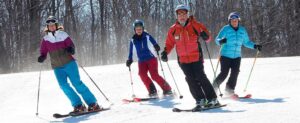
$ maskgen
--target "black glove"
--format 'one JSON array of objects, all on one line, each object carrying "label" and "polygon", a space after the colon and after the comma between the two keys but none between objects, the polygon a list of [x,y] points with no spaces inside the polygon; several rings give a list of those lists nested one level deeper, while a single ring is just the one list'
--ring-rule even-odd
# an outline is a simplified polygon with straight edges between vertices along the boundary
[{"label": "black glove", "polygon": [[162,61],[167,62],[168,61],[167,52],[164,50],[161,54],[161,59]]},{"label": "black glove", "polygon": [[224,38],[219,41],[220,45],[221,45],[227,42],[227,40],[228,39]]},{"label": "black glove", "polygon": [[42,55],[38,57],[38,61],[39,63],[43,63],[46,58],[46,56]]},{"label": "black glove", "polygon": [[155,44],[154,47],[157,52],[160,51],[160,46],[157,44]]},{"label": "black glove", "polygon": [[256,50],[260,51],[262,50],[262,45],[256,44],[254,45],[254,49],[258,49]]},{"label": "black glove", "polygon": [[129,67],[130,67],[131,63],[132,65],[133,60],[127,60],[126,62],[126,66]]},{"label": "black glove", "polygon": [[66,50],[66,51],[72,55],[76,54],[75,53],[75,48],[70,46],[71,47],[67,47]]},{"label": "black glove", "polygon": [[209,37],[205,31],[203,31],[200,33],[200,37],[201,36],[204,41],[205,39],[205,41],[209,39]]}]

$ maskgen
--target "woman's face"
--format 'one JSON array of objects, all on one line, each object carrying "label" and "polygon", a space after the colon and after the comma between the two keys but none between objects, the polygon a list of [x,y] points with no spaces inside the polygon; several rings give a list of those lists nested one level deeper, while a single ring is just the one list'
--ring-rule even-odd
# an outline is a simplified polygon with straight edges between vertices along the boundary
[{"label": "woman's face", "polygon": [[135,27],[135,32],[137,35],[141,35],[143,31],[143,27],[139,26]]},{"label": "woman's face", "polygon": [[53,32],[56,31],[56,25],[55,24],[52,24],[48,25],[48,27],[49,31]]},{"label": "woman's face", "polygon": [[231,18],[230,23],[234,28],[237,28],[238,26],[239,20],[237,19],[232,19]]}]

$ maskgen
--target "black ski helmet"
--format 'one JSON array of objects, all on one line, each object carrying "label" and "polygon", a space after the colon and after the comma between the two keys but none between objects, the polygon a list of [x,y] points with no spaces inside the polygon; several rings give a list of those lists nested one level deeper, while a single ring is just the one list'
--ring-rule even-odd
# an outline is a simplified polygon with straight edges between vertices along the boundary
[{"label": "black ski helmet", "polygon": [[134,21],[133,26],[134,31],[135,29],[135,28],[139,26],[143,28],[144,30],[144,22],[142,20],[138,20],[138,19]]}]

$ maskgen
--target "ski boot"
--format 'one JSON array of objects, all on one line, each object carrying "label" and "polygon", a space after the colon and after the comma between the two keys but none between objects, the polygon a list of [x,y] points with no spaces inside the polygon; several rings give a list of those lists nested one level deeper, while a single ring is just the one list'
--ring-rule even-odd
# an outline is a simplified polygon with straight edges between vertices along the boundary
[{"label": "ski boot", "polygon": [[201,99],[198,101],[196,101],[196,108],[195,106],[192,110],[192,112],[201,111],[201,109],[206,107],[207,106],[207,102],[209,102],[205,99]]},{"label": "ski boot", "polygon": [[103,108],[96,103],[92,103],[94,104],[90,104],[88,108],[88,111],[91,112],[97,111],[101,111]]},{"label": "ski boot", "polygon": [[163,94],[165,96],[172,96],[173,94],[174,93],[170,90],[166,90],[166,92],[164,89]]},{"label": "ski boot", "polygon": [[220,106],[221,105],[218,100],[217,98],[212,98],[214,99],[208,99],[207,105],[204,107],[211,107]]},{"label": "ski boot", "polygon": [[152,92],[154,93],[150,93],[147,95],[151,98],[158,98],[158,96],[157,92]]},{"label": "ski boot", "polygon": [[86,112],[87,111],[87,107],[86,109],[85,105],[81,104],[76,106],[75,106],[73,111],[68,114],[73,115],[74,115]]},{"label": "ski boot", "polygon": [[235,94],[234,90],[226,88],[225,91],[225,97],[227,97],[234,100],[238,100],[239,98],[240,97],[236,94]]}]

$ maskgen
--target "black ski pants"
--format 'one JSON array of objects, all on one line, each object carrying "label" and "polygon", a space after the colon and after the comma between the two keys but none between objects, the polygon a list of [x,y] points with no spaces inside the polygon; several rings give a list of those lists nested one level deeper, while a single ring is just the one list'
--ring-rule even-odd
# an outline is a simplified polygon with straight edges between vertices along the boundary
[{"label": "black ski pants", "polygon": [[236,86],[238,76],[240,69],[240,67],[241,57],[235,58],[234,59],[222,56],[221,57],[220,61],[221,65],[221,72],[217,77],[214,82],[219,85],[225,80],[228,75],[230,68],[231,70],[230,76],[226,85],[226,90],[234,90]]},{"label": "black ski pants", "polygon": [[204,71],[204,67],[202,61],[198,61],[198,62],[189,63],[185,64],[183,63],[179,63],[180,66],[184,73],[186,77],[185,78],[188,84],[190,91],[192,95],[196,101],[200,101],[201,99],[205,99],[210,100],[217,97],[212,85],[208,79]]}]

